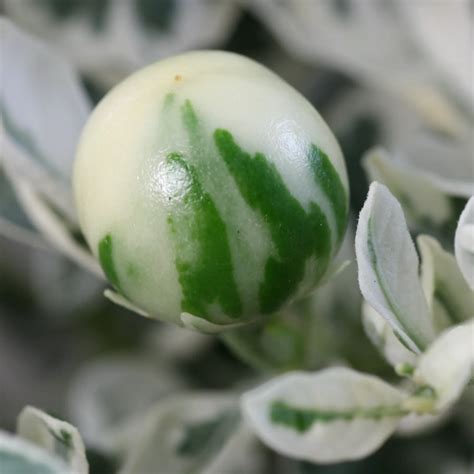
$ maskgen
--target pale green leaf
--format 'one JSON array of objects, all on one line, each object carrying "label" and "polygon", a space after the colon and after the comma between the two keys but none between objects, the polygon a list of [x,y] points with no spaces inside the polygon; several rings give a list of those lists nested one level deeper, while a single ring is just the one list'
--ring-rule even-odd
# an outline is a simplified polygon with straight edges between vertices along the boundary
[{"label": "pale green leaf", "polygon": [[472,163],[473,138],[470,126],[472,119],[469,115],[465,117],[467,129],[454,137],[448,137],[433,133],[414,132],[412,139],[399,143],[397,147],[397,154],[402,162],[416,171],[418,175],[426,180],[446,195],[468,198],[474,194],[474,170]]},{"label": "pale green leaf", "polygon": [[121,470],[121,474],[134,474],[140,472],[155,472],[158,464],[162,472],[183,474],[201,472],[217,458],[239,426],[239,419],[235,398],[226,394],[198,393],[191,393],[183,396],[169,398],[158,403],[143,415],[139,429],[134,430],[133,437],[129,439],[129,446],[125,453],[124,465]]},{"label": "pale green leaf", "polygon": [[0,471],[4,474],[75,474],[68,465],[63,462],[60,458],[23,439],[14,436],[0,430]]},{"label": "pale green leaf", "polygon": [[[463,88],[458,88],[458,81],[453,81],[456,92],[469,93],[461,98],[472,102],[471,91],[472,74],[470,68],[472,56],[457,55],[473,49],[469,39],[471,28],[469,2],[437,2],[436,7],[444,8],[449,14],[442,14],[437,23],[436,36],[431,38],[442,45],[435,48],[438,53],[434,65],[432,52],[418,46],[420,27],[416,23],[414,29],[407,18],[414,10],[412,1],[407,2],[411,8],[401,9],[402,2],[381,2],[377,0],[310,1],[292,0],[273,2],[266,0],[255,0],[248,3],[293,55],[315,65],[326,64],[370,85],[370,95],[382,91],[387,115],[392,114],[389,121],[393,121],[393,108],[387,105],[387,99],[393,98],[396,106],[404,100],[412,109],[412,118],[418,112],[424,126],[428,125],[439,130],[454,132],[466,127],[458,106],[445,91],[446,82],[453,78],[453,63],[463,68]],[[437,16],[439,8],[422,8],[426,3],[420,2],[421,19],[426,28],[426,19],[433,10]],[[439,68],[440,51],[446,55],[442,64],[447,69]],[[406,124],[401,123],[395,133]],[[438,76],[444,73],[442,82]]]},{"label": "pale green leaf", "polygon": [[4,0],[5,8],[8,15],[16,22],[53,44],[72,60],[81,71],[105,87],[109,87],[141,67],[163,58],[193,49],[199,49],[220,45],[233,30],[233,26],[239,17],[240,8],[232,2],[226,2],[202,0],[118,0],[50,0],[46,1],[30,0]]},{"label": "pale green leaf", "polygon": [[438,331],[442,330],[451,325],[460,323],[474,317],[474,293],[466,283],[453,255],[445,251],[436,240],[428,236],[418,236],[417,242],[421,257],[421,279],[423,288],[434,319],[434,323]]},{"label": "pale green leaf", "polygon": [[218,324],[211,322],[206,319],[199,317],[187,312],[183,312],[180,316],[181,322],[185,328],[207,334],[216,334],[244,326],[250,323],[252,321],[245,321],[238,323],[234,323]]},{"label": "pale green leaf", "polygon": [[400,419],[408,413],[402,406],[405,394],[375,377],[362,374],[346,368],[331,368],[315,373],[292,372],[281,376],[243,395],[241,404],[244,415],[262,441],[277,452],[287,456],[319,463],[329,463],[361,458],[376,450],[395,430]]},{"label": "pale green leaf", "polygon": [[120,452],[122,439],[133,429],[137,423],[140,428],[143,414],[160,399],[181,388],[182,383],[174,374],[144,358],[121,356],[110,356],[97,359],[83,366],[72,380],[68,397],[68,408],[72,420],[79,429],[86,442],[90,445],[109,452]]},{"label": "pale green leaf", "polygon": [[137,314],[144,317],[151,317],[148,313],[137,306],[129,300],[124,296],[120,294],[115,291],[108,289],[104,290],[104,296],[111,301],[117,305],[136,313]]},{"label": "pale green leaf", "polygon": [[461,215],[458,224],[455,237],[455,253],[458,264],[464,277],[471,289],[474,289],[474,197],[471,197],[468,202]]},{"label": "pale green leaf", "polygon": [[70,187],[70,179],[75,149],[83,126],[90,112],[90,106],[76,73],[66,61],[54,53],[53,49],[25,33],[8,20],[1,18],[2,50],[2,68],[0,94],[2,149],[2,158],[5,167],[10,173],[27,179],[31,184],[71,218],[75,216]]},{"label": "pale green leaf", "polygon": [[77,229],[72,225],[49,205],[26,179],[22,179],[14,176],[11,182],[18,198],[24,210],[34,225],[57,250],[69,258],[83,268],[101,279],[104,278],[103,272],[89,250],[79,243],[73,235]]},{"label": "pale green leaf", "polygon": [[416,365],[417,356],[404,345],[396,336],[392,328],[382,316],[365,301],[362,303],[362,315],[364,328],[368,337],[374,345],[389,363],[395,367],[402,365],[409,368]]},{"label": "pale green leaf", "polygon": [[412,33],[418,44],[420,50],[433,60],[437,67],[443,71],[445,80],[449,81],[455,91],[464,94],[465,100],[474,101],[472,85],[472,61],[474,57],[474,40],[472,36],[472,18],[470,14],[472,5],[465,1],[453,2],[432,2],[428,4],[421,2],[414,2],[410,0],[402,0],[397,3],[406,15],[407,22],[406,27]]},{"label": "pale green leaf", "polygon": [[413,379],[421,386],[429,386],[434,390],[435,400],[435,408],[440,411],[444,410],[458,399],[469,380],[474,374],[474,320],[447,330],[440,335],[420,358]]},{"label": "pale green leaf", "polygon": [[47,247],[44,241],[32,224],[19,203],[14,191],[4,172],[0,165],[0,235],[15,241],[18,241],[37,248],[43,248]]},{"label": "pale green leaf", "polygon": [[360,214],[356,233],[355,244],[359,275],[359,286],[365,299],[391,326],[396,334],[409,349],[415,352],[420,352],[434,339],[435,333],[428,307],[418,275],[418,259],[415,248],[408,231],[401,206],[385,186],[374,181],[370,187],[367,199]]},{"label": "pale green leaf", "polygon": [[64,421],[57,419],[34,407],[28,406],[23,409],[18,418],[17,427],[17,432],[19,436],[33,443],[60,458],[66,463],[75,474],[87,474],[89,470],[84,444],[78,430],[70,424]]},{"label": "pale green leaf", "polygon": [[378,148],[367,151],[363,159],[363,165],[371,181],[378,181],[386,185],[402,205],[410,227],[419,227],[421,223],[428,222],[440,226],[452,219],[453,210],[449,197],[433,184],[431,180],[423,175],[415,168],[409,166],[403,162],[397,161],[390,157],[386,150]]}]

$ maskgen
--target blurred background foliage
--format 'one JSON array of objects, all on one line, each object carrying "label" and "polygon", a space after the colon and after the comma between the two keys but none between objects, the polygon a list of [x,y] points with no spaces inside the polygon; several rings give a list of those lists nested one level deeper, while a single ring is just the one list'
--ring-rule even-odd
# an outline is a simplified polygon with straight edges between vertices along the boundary
[{"label": "blurred background foliage", "polygon": [[[79,69],[86,92],[94,105],[118,81],[144,64],[181,51],[202,48],[222,49],[250,56],[276,72],[309,99],[333,129],[343,149],[350,178],[352,222],[342,256],[353,260],[353,231],[356,217],[365,199],[369,181],[361,157],[374,145],[410,150],[412,137],[426,132],[449,144],[457,139],[463,120],[472,131],[472,103],[465,99],[465,84],[442,73],[444,63],[431,54],[428,34],[421,39],[412,30],[423,30],[416,7],[406,18],[407,1],[330,0],[218,1],[206,0],[5,0],[0,11],[25,29],[49,42]],[[393,377],[391,369],[372,347],[364,333],[360,316],[360,299],[354,263],[321,291],[260,327],[246,328],[219,338],[194,334],[137,316],[112,304],[103,297],[104,284],[26,232],[12,240],[6,220],[34,231],[0,168],[0,208],[1,212],[0,261],[0,427],[13,431],[18,412],[29,403],[80,425],[91,396],[81,384],[95,384],[94,371],[101,380],[118,373],[110,386],[120,390],[112,405],[120,411],[144,409],[161,396],[185,389],[240,390],[260,381],[272,373],[299,368],[314,369],[341,362],[367,372]],[[368,460],[325,467],[292,461],[265,449],[264,472],[280,474],[437,473],[460,473],[472,455],[473,431],[461,406],[459,414],[432,433],[409,438],[393,438]],[[451,211],[441,222],[426,218],[411,223],[414,234],[430,231],[450,247],[457,218],[467,199],[445,192]],[[357,8],[379,10],[372,19],[373,23],[383,18],[388,31],[398,34],[377,44],[380,24],[365,32],[369,42],[355,42]],[[114,472],[114,460],[93,443],[88,451],[92,474]],[[145,383],[159,388],[145,392],[152,395],[121,405],[136,389],[142,369]],[[331,16],[335,33],[321,36],[328,44],[318,44],[319,13]],[[441,94],[433,101],[411,93],[425,83]],[[296,19],[304,39],[291,34]],[[347,26],[347,37],[339,32]]]}]

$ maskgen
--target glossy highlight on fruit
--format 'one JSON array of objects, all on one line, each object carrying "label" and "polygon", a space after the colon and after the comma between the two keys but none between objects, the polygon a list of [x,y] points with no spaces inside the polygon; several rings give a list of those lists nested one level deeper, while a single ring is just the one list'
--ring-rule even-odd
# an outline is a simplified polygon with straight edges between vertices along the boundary
[{"label": "glossy highlight on fruit", "polygon": [[348,211],[348,185],[343,157],[334,136],[316,110],[297,92],[273,73],[257,63],[239,55],[215,51],[188,53],[156,63],[136,73],[112,90],[97,107],[85,127],[77,153],[74,172],[75,197],[82,230],[110,282],[120,294],[152,317],[185,325],[190,320],[203,322],[203,328],[223,328],[271,314],[315,288],[327,270],[344,236]]}]

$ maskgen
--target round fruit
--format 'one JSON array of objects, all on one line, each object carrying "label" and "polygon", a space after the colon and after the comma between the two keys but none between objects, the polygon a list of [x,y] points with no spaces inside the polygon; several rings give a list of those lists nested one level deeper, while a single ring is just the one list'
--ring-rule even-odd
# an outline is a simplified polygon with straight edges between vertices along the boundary
[{"label": "round fruit", "polygon": [[343,158],[335,138],[321,117],[308,101],[272,72],[245,57],[229,53],[207,51],[189,53],[159,62],[136,73],[112,90],[97,107],[88,121],[79,145],[74,172],[75,195],[81,227],[90,246],[116,290],[151,316],[183,325],[190,319],[203,322],[202,328],[219,328],[253,320],[276,311],[313,290],[325,273],[344,236],[348,210],[348,183]]}]

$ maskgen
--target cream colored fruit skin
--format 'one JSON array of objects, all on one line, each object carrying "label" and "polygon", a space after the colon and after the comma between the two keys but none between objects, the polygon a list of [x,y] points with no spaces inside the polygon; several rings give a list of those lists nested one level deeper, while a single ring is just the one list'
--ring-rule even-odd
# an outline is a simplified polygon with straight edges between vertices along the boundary
[{"label": "cream colored fruit skin", "polygon": [[[211,141],[213,131],[218,128],[230,130],[239,146],[249,153],[262,152],[278,169],[288,188],[307,210],[310,201],[316,201],[327,216],[334,236],[336,227],[332,209],[325,195],[317,188],[306,156],[310,143],[314,143],[328,154],[347,190],[347,176],[341,151],[332,133],[318,113],[301,95],[270,71],[253,61],[235,54],[213,51],[188,53],[156,63],[136,73],[113,89],[95,109],[85,128],[78,148],[74,170],[74,190],[80,224],[89,245],[97,257],[98,242],[110,231],[114,236],[114,254],[133,255],[133,264],[140,274],[133,284],[127,276],[125,265],[117,267],[119,279],[132,286],[125,291],[131,300],[153,315],[179,323],[182,296],[175,265],[175,253],[166,222],[167,209],[162,201],[164,193],[154,192],[153,185],[159,185],[158,166],[170,152],[179,151],[185,154],[189,149],[187,137],[177,117],[171,125],[161,118],[166,95],[172,92],[180,105],[190,99],[198,117],[202,120]],[[253,268],[243,268],[233,242],[230,242],[237,284],[246,310],[254,313],[259,281],[263,277],[264,263],[274,249],[270,236],[259,215],[245,205],[224,165],[215,161],[215,173],[221,174],[231,199],[220,199],[219,195],[213,196],[222,216],[241,213],[246,236],[253,241]],[[302,281],[300,288],[309,283]]]}]

